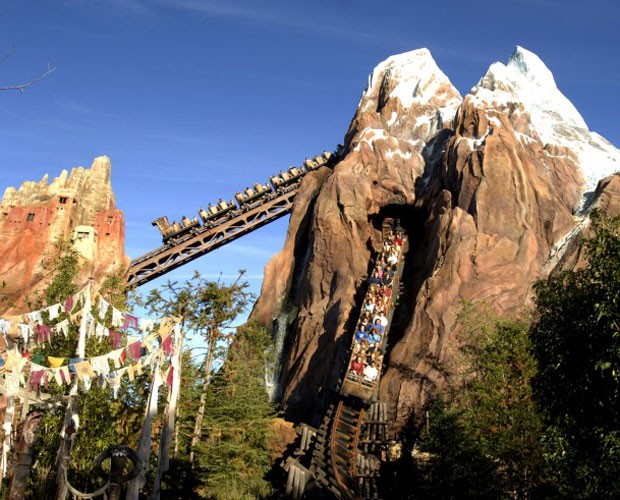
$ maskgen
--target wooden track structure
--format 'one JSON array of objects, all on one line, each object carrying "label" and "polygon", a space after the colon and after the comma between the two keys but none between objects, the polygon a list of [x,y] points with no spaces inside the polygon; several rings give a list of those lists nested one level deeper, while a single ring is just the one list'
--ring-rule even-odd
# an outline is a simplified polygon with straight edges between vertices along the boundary
[{"label": "wooden track structure", "polygon": [[329,454],[331,479],[344,499],[354,499],[358,497],[358,488],[356,482],[357,470],[357,454],[364,413],[364,409],[359,407],[356,401],[346,402],[340,399],[335,409],[335,414],[331,422],[331,428],[329,434]]},{"label": "wooden track structure", "polygon": [[[294,499],[330,497],[345,500],[380,499],[379,486],[381,459],[386,451],[388,440],[388,407],[386,403],[377,400],[380,374],[374,383],[362,384],[356,379],[349,380],[350,356],[339,392],[334,392],[319,429],[302,428],[300,445],[297,451],[282,464],[288,475],[286,494]],[[398,262],[398,270],[392,285],[392,295],[389,305],[385,342],[391,326],[394,313],[402,287],[402,277],[405,255],[408,250],[408,240],[405,236]]]},{"label": "wooden track structure", "polygon": [[[135,259],[131,263],[126,276],[127,287],[138,287],[196,259],[290,213],[294,204],[294,200],[302,180],[308,172],[304,172],[296,181],[285,188],[267,194],[248,206],[243,205],[230,212],[229,216],[219,221],[216,225],[206,224],[195,228],[183,235],[169,241],[165,244]],[[334,154],[327,160],[313,169],[327,167],[331,168],[338,160],[338,154]]]},{"label": "wooden track structure", "polygon": [[[344,398],[336,397],[327,410],[319,429],[313,429],[305,424],[301,426],[299,448],[281,465],[287,473],[286,495],[294,499],[309,498],[331,498],[351,500],[364,499],[379,499],[380,456],[388,439],[387,429],[388,425],[387,404],[380,402],[374,403],[367,407],[364,403],[354,398]],[[320,492],[313,496],[312,491]]]}]

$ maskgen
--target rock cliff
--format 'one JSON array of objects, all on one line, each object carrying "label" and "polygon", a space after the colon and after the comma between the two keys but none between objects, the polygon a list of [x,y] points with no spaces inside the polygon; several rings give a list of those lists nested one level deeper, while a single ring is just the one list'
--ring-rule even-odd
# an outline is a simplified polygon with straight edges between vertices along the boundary
[{"label": "rock cliff", "polygon": [[97,283],[110,271],[128,266],[129,259],[124,252],[124,220],[122,212],[116,208],[110,179],[111,167],[109,158],[103,156],[95,159],[89,170],[78,166],[69,173],[65,170],[49,184],[47,175],[39,182],[25,182],[17,189],[10,187],[6,189],[0,205],[0,252],[3,256],[0,266],[0,283],[4,284],[1,291],[0,314],[15,314],[24,312],[26,306],[23,300],[35,291],[43,288],[49,281],[45,263],[53,260],[56,250],[55,241],[66,238],[71,239],[83,258],[82,272],[79,278],[84,285],[91,277]]},{"label": "rock cliff", "polygon": [[393,56],[374,68],[345,138],[344,155],[333,171],[320,171],[306,175],[297,198],[283,250],[266,267],[263,290],[252,315],[284,336],[280,362],[280,395],[290,417],[308,419],[325,391],[336,387],[359,306],[372,255],[378,250],[380,221],[386,216],[399,218],[411,237],[404,275],[405,292],[389,338],[390,348],[381,385],[381,398],[394,404],[393,422],[398,430],[418,415],[430,395],[458,368],[459,350],[462,344],[456,319],[461,300],[484,301],[501,313],[515,312],[532,304],[532,284],[559,265],[572,265],[579,260],[578,240],[593,204],[618,213],[620,177],[611,176],[597,186],[599,180],[613,174],[620,166],[620,151],[589,129],[575,108],[558,89],[551,73],[537,56],[518,46],[506,65],[495,62],[463,99],[426,49]]}]

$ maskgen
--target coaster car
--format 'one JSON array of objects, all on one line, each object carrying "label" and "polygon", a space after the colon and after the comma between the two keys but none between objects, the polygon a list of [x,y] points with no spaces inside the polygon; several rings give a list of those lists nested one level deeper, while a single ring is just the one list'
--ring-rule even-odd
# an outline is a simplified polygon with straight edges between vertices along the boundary
[{"label": "coaster car", "polygon": [[227,216],[237,207],[233,199],[228,202],[220,198],[216,205],[210,204],[208,205],[207,210],[201,208],[198,213],[200,217],[204,223],[209,223],[212,225],[217,223],[222,220],[223,216]]},{"label": "coaster car", "polygon": [[161,233],[163,238],[163,242],[166,243],[178,237],[188,233],[194,228],[200,226],[199,218],[190,219],[184,215],[182,218],[182,222],[177,222],[169,223],[167,216],[162,216],[152,222],[152,225],[157,226]]}]

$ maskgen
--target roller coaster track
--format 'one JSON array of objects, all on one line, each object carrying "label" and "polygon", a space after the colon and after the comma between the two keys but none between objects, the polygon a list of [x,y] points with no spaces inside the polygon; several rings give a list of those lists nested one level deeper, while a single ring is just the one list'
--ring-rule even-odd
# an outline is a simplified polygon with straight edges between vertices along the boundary
[{"label": "roller coaster track", "polygon": [[195,234],[191,234],[172,245],[160,247],[132,261],[129,270],[127,281],[128,286],[139,286],[167,273],[232,241],[288,214],[292,208],[297,188],[283,195],[267,201],[259,206],[211,228],[202,226]]},{"label": "roller coaster track", "polygon": [[[288,471],[287,495],[296,499],[302,499],[309,476],[313,477],[320,489],[326,494],[321,496],[347,500],[368,499],[379,499],[377,482],[381,463],[379,457],[387,440],[387,404],[379,402],[367,406],[356,398],[339,398],[330,404],[319,429],[308,431],[309,427],[304,426],[299,450],[282,465]],[[311,449],[310,461],[304,455]]]},{"label": "roller coaster track", "polygon": [[342,399],[338,404],[331,431],[330,442],[330,454],[331,466],[336,484],[344,499],[358,499],[356,479],[357,473],[357,452],[363,420],[364,410],[346,404]]},{"label": "roller coaster track", "polygon": [[[364,422],[364,410],[359,401],[351,399],[347,400],[341,399],[332,403],[326,413],[320,428],[315,433],[310,468],[310,472],[323,490],[330,493],[334,498],[353,500],[360,498],[360,490],[357,475],[358,447]],[[295,467],[299,468],[298,463],[289,463],[289,477]],[[301,498],[302,494],[294,497]]]},{"label": "roller coaster track", "polygon": [[[214,225],[202,225],[156,249],[135,259],[131,263],[126,276],[126,282],[128,287],[137,287],[157,278],[253,231],[290,213],[300,184],[301,177],[297,182],[288,186],[283,190],[266,193],[264,197],[257,202],[247,205],[241,205],[238,210],[231,212],[231,217]],[[337,155],[333,155],[331,160],[327,161],[315,168],[323,166],[332,167],[337,160]]]},{"label": "roller coaster track", "polygon": [[[288,474],[287,494],[296,499],[302,499],[307,486],[320,489],[322,493],[343,500],[379,499],[379,481],[381,465],[381,457],[385,452],[388,439],[388,410],[386,402],[377,401],[380,376],[372,383],[351,376],[349,359],[343,383],[337,392],[332,393],[330,402],[319,429],[309,431],[306,425],[302,430],[302,442],[294,457],[290,457],[282,464]],[[398,258],[397,272],[391,286],[392,292],[387,314],[388,320],[385,331],[387,336],[391,327],[394,313],[402,287],[401,283],[405,256],[408,250],[408,239],[405,235]],[[354,340],[350,356],[354,356]],[[311,458],[307,456],[311,448]]]}]

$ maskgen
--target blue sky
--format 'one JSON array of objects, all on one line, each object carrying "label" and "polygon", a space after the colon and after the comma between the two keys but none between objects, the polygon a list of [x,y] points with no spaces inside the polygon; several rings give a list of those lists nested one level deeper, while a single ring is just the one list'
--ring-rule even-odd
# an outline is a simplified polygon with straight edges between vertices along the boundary
[{"label": "blue sky", "polygon": [[[175,220],[184,214],[194,216],[198,208],[256,182],[265,182],[269,175],[325,149],[331,150],[342,140],[372,67],[389,55],[428,46],[441,68],[464,95],[496,59],[505,62],[517,43],[538,54],[553,71],[557,84],[583,115],[589,127],[620,146],[620,128],[617,123],[620,83],[618,18],[620,9],[613,1],[537,0],[483,0],[476,2],[440,2],[340,0],[296,1],[252,0],[2,0],[0,7],[0,51],[15,45],[15,54],[0,67],[0,86],[25,82],[53,64],[56,72],[21,95],[15,92],[0,92],[0,188],[16,185],[80,165],[89,166],[95,156],[106,154],[112,159],[114,191],[127,220],[126,250],[132,259],[160,245],[158,231],[149,222],[164,214]],[[172,277],[189,276],[195,268],[209,275],[233,275],[238,268],[246,269],[256,292],[268,257],[280,249],[286,230],[286,218],[178,270]]]}]

